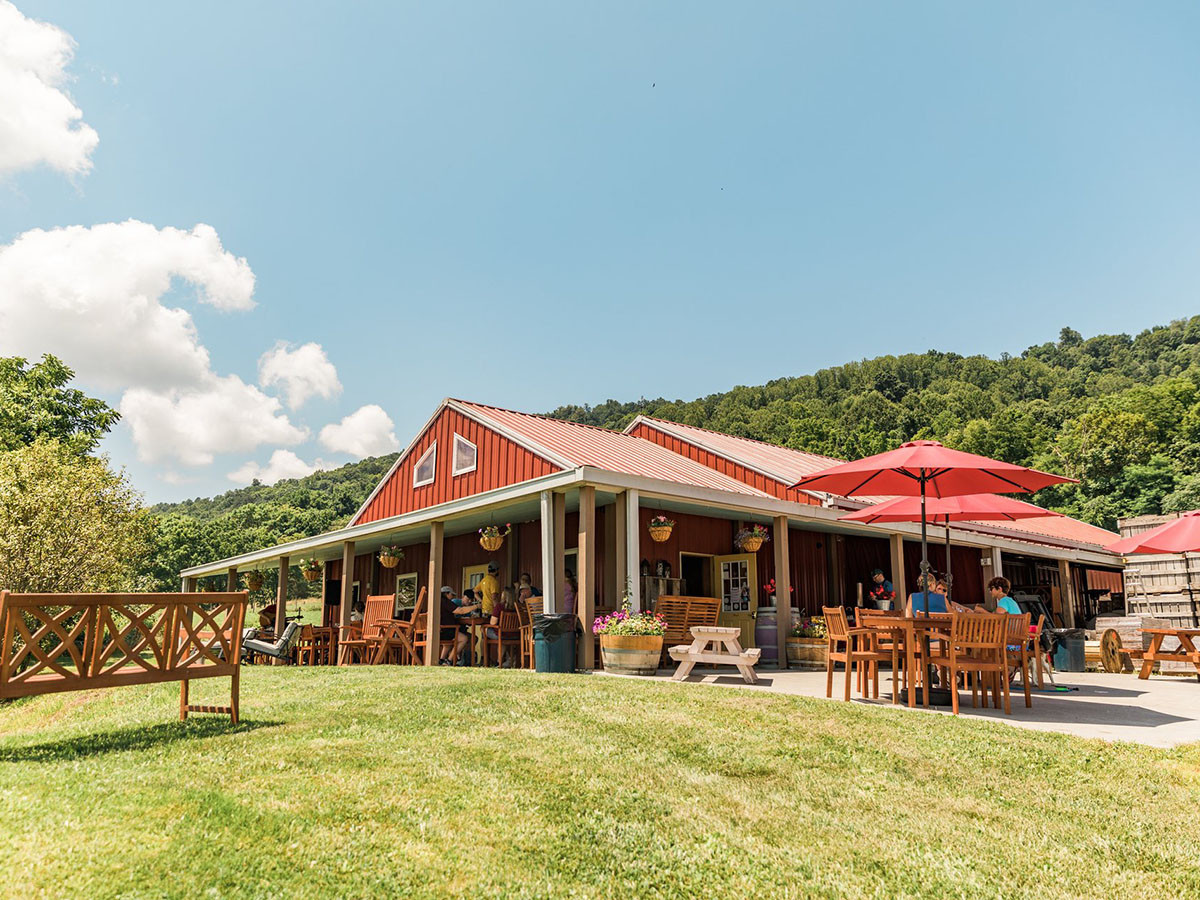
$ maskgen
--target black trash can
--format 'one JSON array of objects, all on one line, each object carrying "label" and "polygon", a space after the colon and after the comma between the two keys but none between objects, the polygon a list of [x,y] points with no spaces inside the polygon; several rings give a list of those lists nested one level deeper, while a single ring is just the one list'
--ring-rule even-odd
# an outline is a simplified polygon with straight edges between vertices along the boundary
[{"label": "black trash can", "polygon": [[535,667],[537,672],[562,673],[572,673],[575,667],[575,627],[576,617],[569,614],[540,614],[533,617]]},{"label": "black trash can", "polygon": [[1085,661],[1085,647],[1086,631],[1082,629],[1053,629],[1056,644],[1052,659],[1055,670],[1066,672],[1084,672],[1086,668]]}]

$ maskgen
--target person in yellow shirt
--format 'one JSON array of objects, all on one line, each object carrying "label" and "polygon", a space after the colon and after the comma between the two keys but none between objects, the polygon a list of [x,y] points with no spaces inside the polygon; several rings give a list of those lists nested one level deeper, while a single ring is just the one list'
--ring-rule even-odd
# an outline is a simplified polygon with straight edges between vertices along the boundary
[{"label": "person in yellow shirt", "polygon": [[483,614],[490,617],[494,606],[499,595],[500,587],[498,576],[499,568],[498,564],[490,561],[487,566],[487,574],[474,587],[476,598],[480,603]]}]

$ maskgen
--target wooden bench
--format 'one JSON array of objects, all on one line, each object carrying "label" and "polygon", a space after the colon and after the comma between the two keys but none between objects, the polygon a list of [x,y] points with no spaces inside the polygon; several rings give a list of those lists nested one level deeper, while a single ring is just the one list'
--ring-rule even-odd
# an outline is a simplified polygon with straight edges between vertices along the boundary
[{"label": "wooden bench", "polygon": [[[752,684],[757,683],[758,679],[754,669],[761,652],[758,648],[744,650],[740,644],[741,628],[709,626],[695,626],[690,630],[694,639],[692,644],[671,646],[668,651],[671,658],[680,664],[671,680],[680,681],[686,679],[697,663],[707,663],[719,665],[732,665],[737,668],[746,682]],[[723,652],[720,648],[721,644],[726,648]]]},{"label": "wooden bench", "polygon": [[[180,681],[180,719],[185,721],[189,712],[229,714],[233,723],[238,723],[239,683],[239,660],[248,593],[74,594],[35,594],[0,592],[0,631],[4,636],[0,654],[0,698],[14,698],[59,692]],[[190,679],[231,677],[230,706],[190,705],[188,699]]]}]

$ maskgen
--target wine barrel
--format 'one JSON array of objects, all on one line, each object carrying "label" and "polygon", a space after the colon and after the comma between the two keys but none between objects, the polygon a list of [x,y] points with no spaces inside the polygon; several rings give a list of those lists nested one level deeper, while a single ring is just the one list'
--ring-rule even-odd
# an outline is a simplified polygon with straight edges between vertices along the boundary
[{"label": "wine barrel", "polygon": [[778,664],[777,609],[773,607],[760,607],[757,612],[755,624],[755,643],[761,651],[760,662],[770,665]]}]

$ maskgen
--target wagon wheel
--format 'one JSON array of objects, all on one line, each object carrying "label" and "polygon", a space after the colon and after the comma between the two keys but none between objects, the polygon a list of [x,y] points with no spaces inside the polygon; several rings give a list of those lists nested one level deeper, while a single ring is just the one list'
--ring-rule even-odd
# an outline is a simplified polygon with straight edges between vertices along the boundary
[{"label": "wagon wheel", "polygon": [[1121,639],[1116,630],[1111,628],[1104,631],[1100,640],[1100,658],[1102,666],[1105,672],[1114,673],[1119,673],[1123,671],[1123,661],[1120,651],[1122,646]]}]

